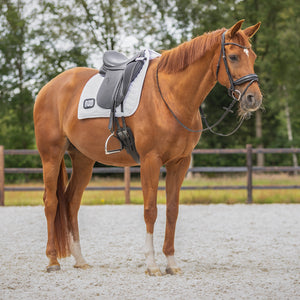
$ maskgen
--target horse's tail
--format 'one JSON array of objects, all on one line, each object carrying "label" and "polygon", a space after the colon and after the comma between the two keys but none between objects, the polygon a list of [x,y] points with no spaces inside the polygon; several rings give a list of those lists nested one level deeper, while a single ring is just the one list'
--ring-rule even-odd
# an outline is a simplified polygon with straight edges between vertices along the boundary
[{"label": "horse's tail", "polygon": [[55,219],[55,239],[57,254],[58,258],[61,258],[65,257],[70,256],[69,229],[69,225],[68,204],[68,199],[66,199],[65,192],[68,179],[66,168],[64,161],[62,158],[57,184],[57,193],[56,191],[58,201],[56,214]]}]

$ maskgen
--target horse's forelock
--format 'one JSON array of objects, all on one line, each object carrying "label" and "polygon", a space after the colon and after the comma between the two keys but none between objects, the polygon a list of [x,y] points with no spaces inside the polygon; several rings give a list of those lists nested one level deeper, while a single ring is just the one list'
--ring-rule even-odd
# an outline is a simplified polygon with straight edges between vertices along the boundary
[{"label": "horse's forelock", "polygon": [[242,30],[240,30],[236,33],[235,38],[235,42],[239,44],[240,45],[248,47],[249,45],[249,38],[244,34],[243,34]]}]

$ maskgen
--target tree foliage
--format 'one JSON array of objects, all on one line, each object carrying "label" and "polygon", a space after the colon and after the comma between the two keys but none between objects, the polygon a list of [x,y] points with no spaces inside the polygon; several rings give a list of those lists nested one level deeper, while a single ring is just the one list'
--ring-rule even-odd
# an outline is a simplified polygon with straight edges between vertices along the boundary
[{"label": "tree foliage", "polygon": [[[219,0],[215,1],[207,0],[73,0],[66,1],[52,0],[1,0],[0,7],[0,142],[7,148],[33,148],[35,143],[32,116],[34,99],[39,89],[52,78],[66,69],[77,66],[101,67],[102,54],[105,50],[114,49],[131,55],[142,46],[150,47],[157,51],[171,48],[202,33],[224,27],[228,28],[235,22],[241,19],[246,19],[246,26],[262,21],[262,27],[252,40],[253,47],[257,54],[256,71],[260,79],[261,88],[264,94],[264,109],[262,113],[262,139],[257,139],[255,115],[243,125],[237,134],[228,138],[220,138],[208,133],[204,134],[199,144],[200,148],[221,148],[244,147],[246,143],[251,143],[255,146],[262,144],[266,147],[290,147],[287,137],[286,122],[284,110],[287,104],[290,110],[292,128],[294,136],[293,145],[299,147],[300,111],[297,106],[300,92],[299,73],[299,42],[300,38],[298,33],[300,9],[299,1],[288,0],[284,1],[276,0],[269,2],[254,0]],[[205,110],[209,122],[213,123],[222,113],[222,106],[228,106],[230,101],[223,87],[217,85],[205,101]],[[232,115],[225,120],[217,130],[230,131],[237,123],[237,115]],[[198,164],[212,164],[208,158]],[[273,163],[274,159],[267,159],[267,163]]]},{"label": "tree foliage", "polygon": [[33,95],[30,89],[29,84],[32,74],[30,67],[26,63],[26,56],[28,56],[30,51],[28,43],[29,38],[28,31],[28,21],[22,16],[24,11],[24,6],[19,2],[15,4],[8,0],[4,0],[1,4],[0,8],[1,12],[1,31],[0,35],[1,39],[0,46],[0,62],[1,60],[0,71],[1,75],[0,80],[0,101],[1,105],[0,120],[0,134],[1,142],[7,147],[28,148],[33,146],[34,142],[32,114],[33,102]]}]

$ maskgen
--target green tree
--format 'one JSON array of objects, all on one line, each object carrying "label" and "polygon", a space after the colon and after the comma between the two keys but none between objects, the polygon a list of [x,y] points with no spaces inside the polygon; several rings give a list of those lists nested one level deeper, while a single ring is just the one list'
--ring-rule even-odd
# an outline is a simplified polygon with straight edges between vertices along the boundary
[{"label": "green tree", "polygon": [[[288,121],[285,114],[286,108],[290,108],[291,114],[291,126],[296,133],[298,117],[295,118],[295,112],[298,113],[297,104],[294,100],[299,96],[299,89],[297,89],[299,73],[299,37],[297,31],[299,27],[299,2],[290,0],[284,1],[275,0],[266,5],[263,1],[254,0],[240,2],[239,7],[241,13],[242,13],[253,22],[256,19],[262,20],[262,26],[259,32],[253,41],[258,55],[258,59],[257,63],[262,87],[264,94],[265,111],[261,114],[262,120],[262,136],[257,142],[267,147],[288,147],[289,145],[286,122]],[[268,159],[270,163],[276,162],[274,156]],[[293,143],[297,145],[297,137]],[[291,162],[291,160],[282,163],[287,164]]]},{"label": "green tree", "polygon": [[[102,55],[105,50],[114,49],[129,55],[142,46],[150,47],[155,50],[168,49],[205,32],[224,27],[229,28],[234,22],[246,18],[246,26],[262,21],[262,27],[252,40],[252,45],[258,56],[256,67],[264,97],[265,110],[261,112],[262,138],[257,134],[258,116],[246,121],[237,134],[227,138],[217,137],[205,132],[198,146],[208,148],[221,148],[244,147],[246,143],[251,143],[255,146],[262,144],[266,147],[279,147],[288,146],[286,119],[284,112],[287,104],[290,111],[291,127],[294,133],[294,146],[299,146],[300,112],[297,107],[300,90],[299,79],[299,37],[298,33],[300,9],[297,1],[289,0],[285,1],[275,0],[271,2],[252,0],[219,0],[215,1],[207,0],[196,1],[192,0],[151,0],[72,0],[63,2],[48,0],[1,0],[0,6],[0,142],[7,148],[29,148],[34,146],[34,139],[32,117],[34,98],[41,87],[59,73],[71,67],[82,66],[100,67]],[[205,101],[205,111],[211,124],[223,113],[222,106],[228,106],[231,100],[226,96],[226,90],[218,84]],[[231,115],[226,118],[217,130],[222,131],[230,131],[237,123],[237,115]],[[273,158],[266,157],[266,163],[275,162]],[[229,164],[240,164],[234,157]],[[205,158],[208,165],[213,162]],[[221,165],[229,162],[222,160]]]},{"label": "green tree", "polygon": [[33,144],[33,123],[32,118],[33,96],[31,91],[29,90],[30,80],[32,76],[31,68],[26,63],[26,57],[28,54],[28,21],[23,17],[24,13],[24,4],[21,0],[14,3],[9,0],[2,0],[0,7],[1,15],[0,50],[0,56],[1,62],[0,71],[1,75],[0,78],[1,94],[0,92],[1,105],[0,132],[1,142],[5,147],[22,148],[30,148]]},{"label": "green tree", "polygon": [[[199,143],[199,147],[212,148],[244,147],[245,143],[251,143],[256,147],[262,144],[266,147],[283,147],[288,145],[284,115],[284,108],[282,99],[288,99],[291,111],[292,128],[298,128],[298,118],[294,117],[300,112],[296,107],[299,90],[298,76],[299,72],[299,38],[297,32],[299,25],[299,4],[294,1],[290,0],[284,2],[277,0],[269,2],[255,0],[245,1],[204,1],[176,0],[176,10],[174,17],[177,21],[178,30],[182,33],[182,41],[214,29],[224,27],[229,27],[236,21],[246,18],[246,25],[252,25],[262,20],[261,30],[252,38],[252,45],[258,56],[255,68],[260,78],[261,88],[264,94],[264,110],[256,113],[251,119],[246,121],[239,131],[234,136],[225,138],[214,136],[210,133],[204,133]],[[207,98],[204,105],[209,122],[213,123],[222,113],[222,106],[228,106],[229,97],[225,96],[226,90],[218,84]],[[229,131],[233,127],[237,120],[234,115],[224,120],[219,129],[223,131]],[[274,162],[273,158],[267,158],[267,163]],[[294,144],[299,140],[296,136]]]},{"label": "green tree", "polygon": [[86,48],[82,47],[85,40],[81,28],[82,18],[74,5],[73,1],[53,3],[55,2],[46,0],[40,2],[38,6],[33,10],[31,18],[35,20],[35,26],[31,26],[31,54],[34,58],[34,77],[36,89],[35,94],[45,83],[49,81],[57,75],[67,69],[78,66],[87,66],[87,62],[89,54]]}]

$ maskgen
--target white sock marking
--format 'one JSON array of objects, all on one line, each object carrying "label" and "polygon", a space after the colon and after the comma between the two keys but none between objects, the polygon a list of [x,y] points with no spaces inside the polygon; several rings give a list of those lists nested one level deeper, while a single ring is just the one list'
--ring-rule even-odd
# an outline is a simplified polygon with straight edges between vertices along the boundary
[{"label": "white sock marking", "polygon": [[80,266],[87,264],[85,260],[82,255],[81,250],[80,242],[78,241],[75,242],[73,239],[73,237],[71,233],[69,237],[70,239],[70,247],[71,253],[75,259],[76,263],[74,264]]},{"label": "white sock marking", "polygon": [[172,254],[172,256],[168,256],[166,257],[167,259],[167,267],[176,268],[177,268],[177,264],[175,260],[175,258]]},{"label": "white sock marking", "polygon": [[155,259],[155,255],[153,241],[153,234],[147,233],[146,234],[145,250],[146,262],[147,268],[151,268],[156,267]]}]

